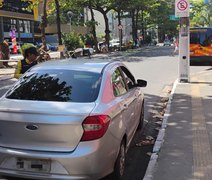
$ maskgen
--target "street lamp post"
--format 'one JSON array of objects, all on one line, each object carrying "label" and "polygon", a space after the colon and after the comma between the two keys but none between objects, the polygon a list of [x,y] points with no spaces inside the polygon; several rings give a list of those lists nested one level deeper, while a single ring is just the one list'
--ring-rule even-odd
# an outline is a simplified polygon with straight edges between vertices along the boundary
[{"label": "street lamp post", "polygon": [[72,16],[75,14],[71,11],[68,11],[67,14],[70,21],[70,33],[72,29],[71,28],[71,24]]}]

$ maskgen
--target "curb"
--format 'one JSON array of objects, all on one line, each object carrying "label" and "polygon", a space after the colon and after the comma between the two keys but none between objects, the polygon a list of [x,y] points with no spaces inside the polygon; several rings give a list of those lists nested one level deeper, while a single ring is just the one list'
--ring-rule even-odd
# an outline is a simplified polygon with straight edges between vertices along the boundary
[{"label": "curb", "polygon": [[154,175],[154,171],[157,164],[157,162],[159,155],[160,150],[164,142],[165,132],[166,129],[168,124],[168,119],[170,115],[171,103],[173,98],[174,92],[175,94],[176,87],[178,83],[178,80],[179,79],[175,80],[170,96],[168,101],[167,106],[165,110],[164,118],[163,118],[161,127],[159,131],[158,135],[153,148],[153,152],[150,158],[150,160],[145,174],[143,180],[152,180]]},{"label": "curb", "polygon": [[13,75],[3,75],[1,76],[0,77],[0,81],[3,81],[8,80],[13,78]]}]

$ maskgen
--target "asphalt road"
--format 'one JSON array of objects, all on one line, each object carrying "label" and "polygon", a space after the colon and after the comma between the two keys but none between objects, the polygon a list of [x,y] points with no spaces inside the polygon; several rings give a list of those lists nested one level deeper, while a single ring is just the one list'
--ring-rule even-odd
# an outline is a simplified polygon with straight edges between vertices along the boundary
[{"label": "asphalt road", "polygon": [[[135,137],[128,152],[127,157],[126,167],[125,180],[134,180],[143,179],[149,160],[153,145],[145,145],[140,146],[142,141],[149,135],[155,139],[157,136],[157,128],[161,126],[158,122],[158,117],[163,111],[165,103],[161,100],[168,96],[174,82],[178,77],[178,56],[171,56],[171,55],[175,47],[155,47],[147,47],[136,50],[132,52],[123,52],[110,55],[110,59],[123,61],[126,64],[137,79],[142,79],[147,80],[148,84],[146,88],[143,89],[145,96],[145,118],[146,124],[142,131],[138,132]],[[0,96],[6,91],[10,84],[14,83],[13,79],[6,81],[0,82]],[[203,70],[209,67],[191,67],[190,70],[191,73],[195,73]],[[109,180],[110,176],[104,178],[104,180],[108,179]]]}]

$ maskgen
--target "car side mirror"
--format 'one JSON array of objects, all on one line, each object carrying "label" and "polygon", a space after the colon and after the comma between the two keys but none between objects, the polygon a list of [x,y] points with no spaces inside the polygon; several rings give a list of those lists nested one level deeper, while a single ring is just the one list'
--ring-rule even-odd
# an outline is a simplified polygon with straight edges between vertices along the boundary
[{"label": "car side mirror", "polygon": [[146,87],[147,85],[147,81],[139,79],[137,81],[137,86],[140,87]]}]

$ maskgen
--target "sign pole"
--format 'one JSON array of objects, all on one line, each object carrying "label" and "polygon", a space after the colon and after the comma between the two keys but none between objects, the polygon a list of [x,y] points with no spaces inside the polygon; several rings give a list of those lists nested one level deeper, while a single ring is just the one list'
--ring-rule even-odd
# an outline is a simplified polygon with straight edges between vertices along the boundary
[{"label": "sign pole", "polygon": [[189,0],[176,0],[175,3],[175,16],[177,16],[180,18],[179,21],[180,26],[179,35],[179,58],[178,56],[179,62],[179,82],[189,82],[190,80],[190,74],[189,70],[190,60],[190,41],[189,22]]}]

